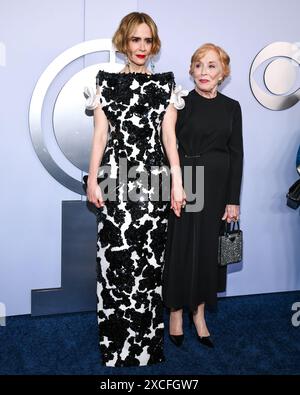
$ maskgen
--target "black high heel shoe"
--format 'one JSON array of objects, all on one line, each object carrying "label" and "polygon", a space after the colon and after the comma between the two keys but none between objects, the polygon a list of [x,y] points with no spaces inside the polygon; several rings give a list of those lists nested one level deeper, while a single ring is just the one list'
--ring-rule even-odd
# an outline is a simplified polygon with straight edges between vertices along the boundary
[{"label": "black high heel shoe", "polygon": [[[214,348],[214,344],[212,340],[210,335],[208,336],[199,336],[198,333],[197,334],[197,339],[201,344],[210,348]],[[193,317],[193,313],[189,313],[189,317],[190,327],[192,327],[193,323],[196,330],[196,327],[194,323]],[[195,331],[197,332],[197,330]]]},{"label": "black high heel shoe", "polygon": [[180,347],[182,345],[184,338],[184,334],[180,335],[173,335],[169,334],[169,337],[172,342],[175,346]]},{"label": "black high heel shoe", "polygon": [[202,337],[198,335],[197,334],[198,341],[202,344],[210,348],[214,348],[214,344],[211,339],[211,336],[204,336],[206,337],[202,336]]},{"label": "black high heel shoe", "polygon": [[180,347],[182,345],[184,338],[184,334],[178,335],[171,335],[169,332],[169,338],[174,345],[178,347]]}]

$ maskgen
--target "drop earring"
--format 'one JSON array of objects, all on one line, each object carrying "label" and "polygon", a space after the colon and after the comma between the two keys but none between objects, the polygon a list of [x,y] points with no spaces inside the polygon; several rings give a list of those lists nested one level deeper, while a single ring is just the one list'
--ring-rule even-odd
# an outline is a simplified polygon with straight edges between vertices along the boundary
[{"label": "drop earring", "polygon": [[150,63],[151,73],[154,74],[155,70],[155,65],[153,61],[153,59],[151,56]]},{"label": "drop earring", "polygon": [[129,74],[131,72],[130,69],[130,63],[128,58],[126,54],[125,57],[125,67],[129,68],[128,69]]}]

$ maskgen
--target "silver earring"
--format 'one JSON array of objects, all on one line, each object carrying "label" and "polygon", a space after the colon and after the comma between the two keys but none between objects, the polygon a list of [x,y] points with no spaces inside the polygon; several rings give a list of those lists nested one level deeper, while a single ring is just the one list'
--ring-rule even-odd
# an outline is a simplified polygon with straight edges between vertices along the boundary
[{"label": "silver earring", "polygon": [[125,67],[127,67],[130,73],[130,63],[128,58],[126,54],[125,56]]},{"label": "silver earring", "polygon": [[152,74],[154,74],[155,69],[155,65],[153,61],[153,59],[151,56],[150,62],[150,66]]}]

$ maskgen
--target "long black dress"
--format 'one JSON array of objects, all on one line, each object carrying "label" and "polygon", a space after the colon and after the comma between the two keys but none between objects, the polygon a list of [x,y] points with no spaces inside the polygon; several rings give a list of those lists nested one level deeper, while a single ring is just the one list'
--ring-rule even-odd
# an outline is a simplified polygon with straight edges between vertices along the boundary
[{"label": "long black dress", "polygon": [[[108,178],[116,184],[115,195],[108,199],[99,213],[97,250],[98,274],[97,278],[98,318],[100,341],[103,363],[107,366],[135,366],[150,365],[164,360],[163,347],[163,330],[162,275],[169,209],[169,202],[162,199],[153,200],[154,188],[151,184],[151,177],[155,174],[159,176],[167,172],[167,160],[164,154],[160,137],[163,118],[169,104],[174,82],[173,72],[149,75],[140,73],[123,74],[100,71],[97,76],[97,86],[99,90],[95,106],[101,106],[109,122],[110,131],[99,174],[100,178],[104,177],[104,168],[108,169]],[[127,168],[128,181],[122,178],[121,171],[126,173],[125,164]],[[138,200],[130,199],[130,193],[135,190]],[[136,177],[130,177],[130,171],[136,169]],[[156,186],[161,190],[163,185],[161,180]]]},{"label": "long black dress", "polygon": [[[218,237],[226,204],[239,204],[243,162],[242,121],[240,106],[238,102],[218,92],[216,98],[208,99],[203,97],[194,90],[189,93],[185,100],[186,104],[183,110],[179,111],[176,129],[181,167],[184,176],[184,166],[192,166],[194,175],[196,166],[204,166],[204,205],[202,211],[196,212],[188,212],[186,207],[179,218],[171,211],[169,219],[168,232],[163,280],[163,299],[166,306],[171,308],[178,309],[185,306],[194,311],[203,302],[214,308],[217,302],[217,293],[226,290],[226,268],[219,268],[217,262]],[[195,189],[195,177],[192,185]]]}]

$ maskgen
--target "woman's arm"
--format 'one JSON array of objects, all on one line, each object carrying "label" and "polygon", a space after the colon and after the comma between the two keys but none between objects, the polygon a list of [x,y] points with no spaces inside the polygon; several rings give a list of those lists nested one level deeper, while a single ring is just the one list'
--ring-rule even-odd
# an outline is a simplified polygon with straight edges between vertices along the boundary
[{"label": "woman's arm", "polygon": [[243,166],[243,149],[242,126],[242,119],[241,108],[238,102],[237,102],[233,116],[232,129],[230,139],[228,144],[230,156],[230,163],[229,184],[227,200],[227,203],[233,205],[239,205],[240,201],[240,193],[242,176]]},{"label": "woman's arm", "polygon": [[172,180],[171,203],[171,207],[174,211],[174,212],[179,218],[180,214],[182,205],[185,204],[186,197],[182,185],[182,177],[178,153],[177,149],[176,140],[175,128],[177,117],[177,111],[171,103],[167,109],[163,119],[162,128],[162,139],[166,152],[169,161]]},{"label": "woman's arm", "polygon": [[227,219],[228,223],[234,216],[237,220],[239,216],[240,192],[243,168],[243,149],[242,126],[242,117],[240,104],[237,101],[233,116],[232,127],[232,131],[228,145],[230,156],[230,165],[229,180],[227,198],[227,203],[224,214],[222,219]]},{"label": "woman's arm", "polygon": [[89,201],[94,204],[99,208],[103,206],[104,203],[100,187],[97,181],[98,170],[102,159],[103,153],[107,143],[108,127],[108,121],[105,114],[99,105],[94,111],[94,130],[90,160],[89,168],[89,172],[87,186],[87,196]]}]

